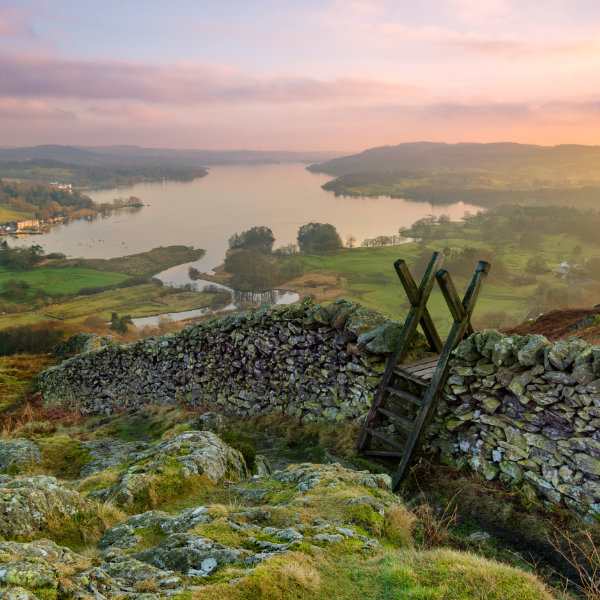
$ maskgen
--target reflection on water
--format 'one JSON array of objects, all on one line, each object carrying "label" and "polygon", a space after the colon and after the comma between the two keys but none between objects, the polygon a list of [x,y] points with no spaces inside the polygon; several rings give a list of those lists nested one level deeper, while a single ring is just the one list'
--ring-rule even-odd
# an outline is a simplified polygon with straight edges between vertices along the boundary
[{"label": "reflection on water", "polygon": [[249,303],[261,306],[262,305],[287,304],[295,302],[299,299],[298,293],[281,290],[272,290],[261,292],[245,292],[236,290],[232,290],[233,296],[233,301],[236,306],[239,306],[244,303]]}]

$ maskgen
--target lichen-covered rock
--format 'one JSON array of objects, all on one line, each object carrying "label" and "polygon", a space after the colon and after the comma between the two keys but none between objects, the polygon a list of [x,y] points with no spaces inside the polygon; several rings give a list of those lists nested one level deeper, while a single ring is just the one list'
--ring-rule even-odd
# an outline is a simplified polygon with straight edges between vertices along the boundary
[{"label": "lichen-covered rock", "polygon": [[104,440],[96,440],[82,441],[81,445],[88,453],[89,461],[84,464],[79,475],[83,478],[129,461],[140,452],[150,446],[150,443],[141,441],[131,442],[124,442],[119,440],[109,439]]},{"label": "lichen-covered rock", "polygon": [[40,453],[38,445],[32,441],[25,439],[13,439],[15,440],[0,439],[0,473],[15,473],[24,467],[32,466],[40,461]]},{"label": "lichen-covered rock", "polygon": [[238,480],[245,479],[250,475],[242,455],[236,450],[226,444],[214,433],[207,431],[190,431],[162,441],[138,454],[133,462],[114,484],[108,488],[93,492],[90,496],[111,501],[120,506],[135,505],[162,478],[174,471],[182,478],[201,475],[211,482],[216,483],[224,479]]},{"label": "lichen-covered rock", "polygon": [[165,588],[175,588],[181,582],[180,577],[174,575],[172,571],[168,571],[158,568],[147,562],[141,561],[132,556],[128,556],[118,549],[112,549],[99,554],[103,562],[101,566],[102,570],[109,576],[115,580],[119,587],[129,587],[141,582],[152,580],[158,587]]},{"label": "lichen-covered rock", "polygon": [[271,479],[275,481],[295,484],[297,490],[304,492],[320,485],[325,479],[330,485],[332,477],[334,485],[344,484],[349,485],[356,485],[374,489],[391,490],[391,479],[389,475],[347,470],[337,465],[316,465],[308,463],[294,465],[273,475]]},{"label": "lichen-covered rock", "polygon": [[56,345],[53,349],[54,356],[63,357],[78,353],[83,353],[110,345],[118,345],[120,342],[110,335],[104,336],[100,336],[96,334],[80,332],[70,336],[67,340],[63,340]]},{"label": "lichen-covered rock", "polygon": [[161,511],[149,511],[129,517],[126,521],[111,527],[107,530],[98,544],[99,549],[114,548],[129,549],[135,547],[142,539],[138,532],[152,528],[158,528],[165,536],[171,533],[182,533],[190,530],[199,524],[210,522],[212,519],[206,506],[201,506],[187,509],[175,515],[171,515]]},{"label": "lichen-covered rock", "polygon": [[[13,542],[0,542],[0,598],[7,600],[40,600],[48,598],[54,598],[61,594],[66,597],[65,573],[75,571],[78,564],[82,570],[89,566],[89,561],[77,555],[67,548],[59,546],[49,540],[43,539],[27,543]],[[70,581],[68,586],[73,594],[67,597],[92,597],[87,595],[82,587]]]},{"label": "lichen-covered rock", "polygon": [[532,335],[526,343],[526,344],[522,346],[518,353],[518,359],[520,364],[524,366],[531,366],[536,364],[543,355],[544,350],[548,347],[549,343],[545,337],[540,335]]},{"label": "lichen-covered rock", "polygon": [[[389,477],[347,470],[339,465],[315,465],[306,463],[294,466],[263,479],[254,478],[236,488],[234,492],[263,488],[265,497],[273,492],[273,506],[248,507],[243,510],[233,506],[227,508],[221,505],[194,507],[172,514],[154,510],[133,516],[109,529],[98,544],[103,571],[112,577],[122,578],[126,573],[130,580],[138,572],[144,573],[142,563],[158,570],[154,576],[165,578],[166,576],[204,578],[216,572],[224,565],[236,565],[243,570],[275,555],[297,550],[304,541],[323,546],[333,542],[343,544],[347,542],[362,552],[375,552],[382,548],[377,540],[363,533],[364,528],[381,534],[381,524],[386,508],[397,502],[389,490]],[[307,505],[314,501],[317,511],[325,497],[339,501],[324,503],[323,515],[330,509],[336,516],[330,518],[298,519],[297,505]],[[287,499],[285,503],[277,504],[278,493]]]},{"label": "lichen-covered rock", "polygon": [[132,554],[132,557],[162,569],[178,571],[187,575],[198,576],[207,576],[220,565],[228,563],[235,563],[252,554],[249,550],[228,547],[208,538],[191,533],[176,533],[170,535],[155,547]]},{"label": "lichen-covered rock", "polygon": [[21,587],[14,587],[13,586],[9,587],[0,589],[0,600],[38,600],[38,597],[34,595],[31,591]]},{"label": "lichen-covered rock", "polygon": [[21,538],[30,538],[43,533],[54,523],[58,523],[62,520],[69,520],[79,513],[83,513],[90,509],[88,501],[77,492],[65,488],[53,477],[40,476],[23,478],[4,476],[0,476],[0,534],[4,539]]}]

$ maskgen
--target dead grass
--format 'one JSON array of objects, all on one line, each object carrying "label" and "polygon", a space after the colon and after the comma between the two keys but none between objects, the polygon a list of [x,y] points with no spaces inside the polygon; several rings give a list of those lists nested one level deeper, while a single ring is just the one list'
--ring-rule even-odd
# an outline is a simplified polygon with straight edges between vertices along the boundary
[{"label": "dead grass", "polygon": [[78,427],[81,418],[76,411],[56,406],[43,406],[41,395],[37,393],[28,397],[14,411],[0,413],[0,437],[25,437],[30,438],[54,432],[59,426],[66,427]]},{"label": "dead grass", "polygon": [[383,535],[397,548],[413,548],[414,542],[412,533],[415,526],[416,518],[415,514],[408,510],[404,505],[396,504],[388,507],[385,512],[382,528]]},{"label": "dead grass", "polygon": [[97,543],[108,528],[125,520],[128,516],[121,510],[112,504],[95,501],[89,501],[91,506],[86,510],[59,519],[55,514],[54,518],[48,520],[48,527],[44,535],[58,544],[67,546],[77,552]]},{"label": "dead grass", "polygon": [[441,511],[431,506],[427,503],[422,504],[415,509],[415,514],[421,535],[421,542],[424,548],[436,548],[446,545],[452,529],[456,523],[458,509],[458,505],[454,502],[455,498],[454,496]]},{"label": "dead grass", "polygon": [[549,538],[550,542],[557,552],[571,565],[578,575],[578,580],[566,578],[568,584],[578,590],[586,600],[600,600],[600,549],[590,531],[581,529],[577,537],[555,527]]},{"label": "dead grass", "polygon": [[36,379],[38,373],[54,363],[54,358],[46,354],[29,355],[25,354],[0,357],[0,418],[4,416],[4,413],[16,410],[35,392],[37,384]]},{"label": "dead grass", "polygon": [[350,279],[348,276],[328,271],[322,271],[316,270],[295,279],[285,282],[283,287],[292,291],[296,291],[301,297],[309,296],[319,303],[331,301],[339,298],[342,292],[346,289],[346,285]]}]

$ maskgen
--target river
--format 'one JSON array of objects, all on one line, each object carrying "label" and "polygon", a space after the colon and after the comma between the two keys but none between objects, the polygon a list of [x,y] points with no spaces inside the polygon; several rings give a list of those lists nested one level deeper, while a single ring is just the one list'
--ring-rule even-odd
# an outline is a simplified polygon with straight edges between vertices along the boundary
[{"label": "river", "polygon": [[118,197],[138,196],[147,206],[137,211],[125,211],[89,220],[79,220],[54,227],[44,234],[30,238],[43,246],[46,252],[63,252],[71,257],[108,258],[146,251],[158,246],[181,244],[207,249],[205,256],[197,262],[175,267],[158,275],[165,283],[177,285],[190,282],[187,269],[193,265],[202,272],[208,272],[223,262],[230,235],[257,225],[265,225],[271,228],[276,238],[275,247],[296,242],[297,229],[304,223],[315,221],[334,224],[343,239],[351,234],[359,245],[366,238],[397,234],[399,227],[409,226],[423,216],[447,214],[453,220],[458,220],[466,211],[477,212],[481,207],[460,203],[449,205],[434,205],[384,197],[373,198],[337,197],[320,187],[332,177],[307,171],[304,164],[272,164],[268,165],[237,165],[212,167],[206,177],[187,182],[140,183],[128,188],[92,191],[87,194],[96,202],[106,202]]}]

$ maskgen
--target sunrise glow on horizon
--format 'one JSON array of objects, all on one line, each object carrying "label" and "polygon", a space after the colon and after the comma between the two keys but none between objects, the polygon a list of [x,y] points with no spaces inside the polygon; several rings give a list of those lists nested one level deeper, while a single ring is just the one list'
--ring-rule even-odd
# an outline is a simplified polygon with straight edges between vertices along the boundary
[{"label": "sunrise glow on horizon", "polygon": [[509,141],[550,145],[563,143],[600,144],[600,4],[594,1],[439,0],[405,3],[382,0],[279,2],[272,1],[207,3],[188,0],[89,3],[72,0],[9,0],[0,3],[0,146],[47,144],[107,145],[120,144],[178,148],[312,150],[359,151],[368,147],[412,141],[475,142]]}]

